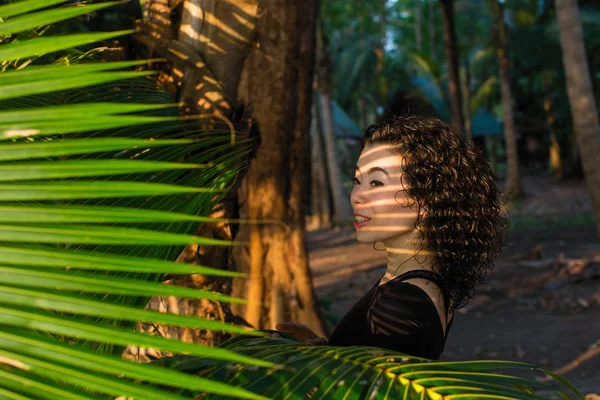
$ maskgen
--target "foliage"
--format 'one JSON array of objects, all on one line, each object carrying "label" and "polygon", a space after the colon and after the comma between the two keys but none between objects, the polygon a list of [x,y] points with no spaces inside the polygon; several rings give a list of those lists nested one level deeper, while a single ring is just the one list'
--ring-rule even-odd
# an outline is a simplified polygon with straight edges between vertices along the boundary
[{"label": "foliage", "polygon": [[[512,368],[541,370],[537,366],[525,363],[492,360],[480,361],[450,362],[433,361],[373,347],[330,347],[299,345],[291,339],[256,338],[240,335],[224,343],[221,347],[281,365],[282,369],[266,374],[260,369],[241,365],[233,366],[224,362],[184,356],[160,361],[171,368],[197,374],[205,378],[228,382],[275,399],[401,399],[520,399],[524,400],[547,399],[547,395],[536,395],[534,389],[569,397],[566,393],[553,390],[549,384],[495,372]],[[560,377],[555,376],[565,387],[574,391],[577,396],[582,397],[569,383]]]},{"label": "foliage", "polygon": [[3,316],[0,327],[1,389],[4,397],[28,396],[46,398],[85,398],[102,395],[147,398],[175,398],[163,391],[133,382],[174,385],[196,391],[238,393],[241,397],[260,398],[245,391],[147,365],[137,365],[119,358],[125,345],[150,346],[166,350],[247,362],[255,365],[270,366],[225,350],[202,347],[133,332],[138,321],[245,333],[245,329],[218,322],[142,310],[150,295],[159,295],[239,301],[219,294],[159,284],[164,274],[204,274],[238,276],[218,269],[172,263],[181,248],[188,243],[232,245],[191,235],[199,222],[212,222],[203,217],[224,194],[243,165],[249,146],[242,140],[231,146],[229,133],[198,131],[193,125],[180,121],[165,94],[143,77],[149,73],[130,70],[148,61],[38,65],[28,65],[31,57],[120,36],[129,32],[85,33],[28,39],[14,33],[107,7],[114,3],[46,9],[49,0],[31,0],[0,6],[0,34],[10,38],[0,48],[0,57],[5,67],[0,76],[0,161],[0,243],[2,258],[0,281],[0,306]]}]

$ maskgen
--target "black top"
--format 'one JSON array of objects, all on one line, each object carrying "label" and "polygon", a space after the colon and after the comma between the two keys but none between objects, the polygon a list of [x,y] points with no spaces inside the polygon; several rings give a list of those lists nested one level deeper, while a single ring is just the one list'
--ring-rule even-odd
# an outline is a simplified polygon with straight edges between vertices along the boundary
[{"label": "black top", "polygon": [[438,312],[432,300],[424,290],[417,286],[402,281],[407,279],[418,278],[424,278],[434,282],[441,288],[448,306],[448,299],[440,282],[438,274],[427,270],[414,270],[403,274],[382,285],[375,284],[352,308],[341,320],[332,334],[328,344],[334,346],[350,346],[355,345],[380,347],[419,357],[431,359],[438,359],[444,348],[446,338],[453,321],[447,325],[445,337]]}]

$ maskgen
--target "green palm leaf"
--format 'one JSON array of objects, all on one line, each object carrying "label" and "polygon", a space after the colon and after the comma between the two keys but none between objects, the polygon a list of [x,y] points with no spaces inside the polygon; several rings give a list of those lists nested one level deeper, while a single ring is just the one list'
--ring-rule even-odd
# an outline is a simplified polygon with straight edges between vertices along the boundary
[{"label": "green palm leaf", "polygon": [[225,342],[222,347],[284,366],[268,375],[261,371],[239,365],[234,368],[223,362],[207,360],[203,363],[192,357],[180,357],[177,362],[171,362],[170,366],[186,372],[194,371],[202,377],[223,381],[277,399],[301,399],[310,393],[310,399],[365,399],[369,398],[384,399],[507,399],[536,400],[547,399],[546,395],[537,395],[533,389],[551,391],[569,398],[562,390],[571,389],[578,398],[584,397],[563,378],[557,380],[563,387],[557,390],[549,384],[496,372],[500,370],[513,369],[537,370],[552,375],[552,373],[532,364],[518,362],[489,360],[481,361],[443,362],[424,359],[382,349],[366,347],[328,347],[301,345],[289,339],[266,339],[240,336]]},{"label": "green palm leaf", "polygon": [[[150,365],[137,365],[118,357],[126,345],[149,346],[168,351],[266,367],[274,365],[220,348],[209,348],[134,332],[138,320],[245,334],[248,330],[222,322],[142,310],[150,295],[213,299],[217,301],[244,302],[212,292],[159,284],[165,274],[188,274],[197,273],[231,276],[241,275],[201,266],[179,264],[172,262],[185,244],[231,245],[236,244],[192,235],[199,222],[212,223],[219,221],[203,217],[227,190],[244,164],[250,145],[242,140],[230,145],[230,132],[201,132],[190,122],[182,122],[167,96],[150,81],[139,79],[153,72],[129,70],[149,61],[42,66],[38,65],[0,72],[0,139],[0,220],[0,250],[2,257],[0,284],[0,395],[10,398],[89,398],[127,396],[143,399],[183,398],[156,385],[203,392],[224,393],[244,398],[263,398],[246,390]],[[0,35],[8,35],[103,8],[115,3],[47,8],[62,1],[31,0],[0,6]],[[0,46],[0,60],[7,61],[36,56],[130,33],[125,31],[16,40]]]}]

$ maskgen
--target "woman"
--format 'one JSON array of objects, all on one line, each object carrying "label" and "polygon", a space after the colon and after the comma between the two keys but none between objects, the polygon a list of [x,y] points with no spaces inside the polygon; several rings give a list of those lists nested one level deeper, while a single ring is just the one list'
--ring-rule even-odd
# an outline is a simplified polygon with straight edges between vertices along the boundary
[{"label": "woman", "polygon": [[361,153],[357,163],[351,199],[358,242],[383,243],[388,259],[386,273],[352,308],[339,323],[328,341],[317,336],[305,325],[286,322],[277,325],[278,330],[289,333],[298,340],[307,343],[340,346],[359,345],[381,347],[424,358],[437,359],[442,353],[455,310],[465,305],[473,297],[475,284],[481,283],[485,274],[493,269],[493,262],[501,250],[507,228],[493,174],[488,163],[479,152],[448,125],[437,119],[412,116],[389,116],[379,123],[368,128],[361,142]]}]

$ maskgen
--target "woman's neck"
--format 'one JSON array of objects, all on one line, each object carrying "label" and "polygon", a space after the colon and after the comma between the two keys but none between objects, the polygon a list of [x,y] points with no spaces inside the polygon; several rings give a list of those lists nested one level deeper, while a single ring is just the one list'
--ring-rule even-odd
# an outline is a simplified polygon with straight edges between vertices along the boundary
[{"label": "woman's neck", "polygon": [[388,258],[386,273],[382,279],[382,283],[390,280],[408,271],[421,269],[432,270],[432,256],[425,246],[421,245],[421,233],[415,230],[409,234],[400,236],[384,241]]}]

